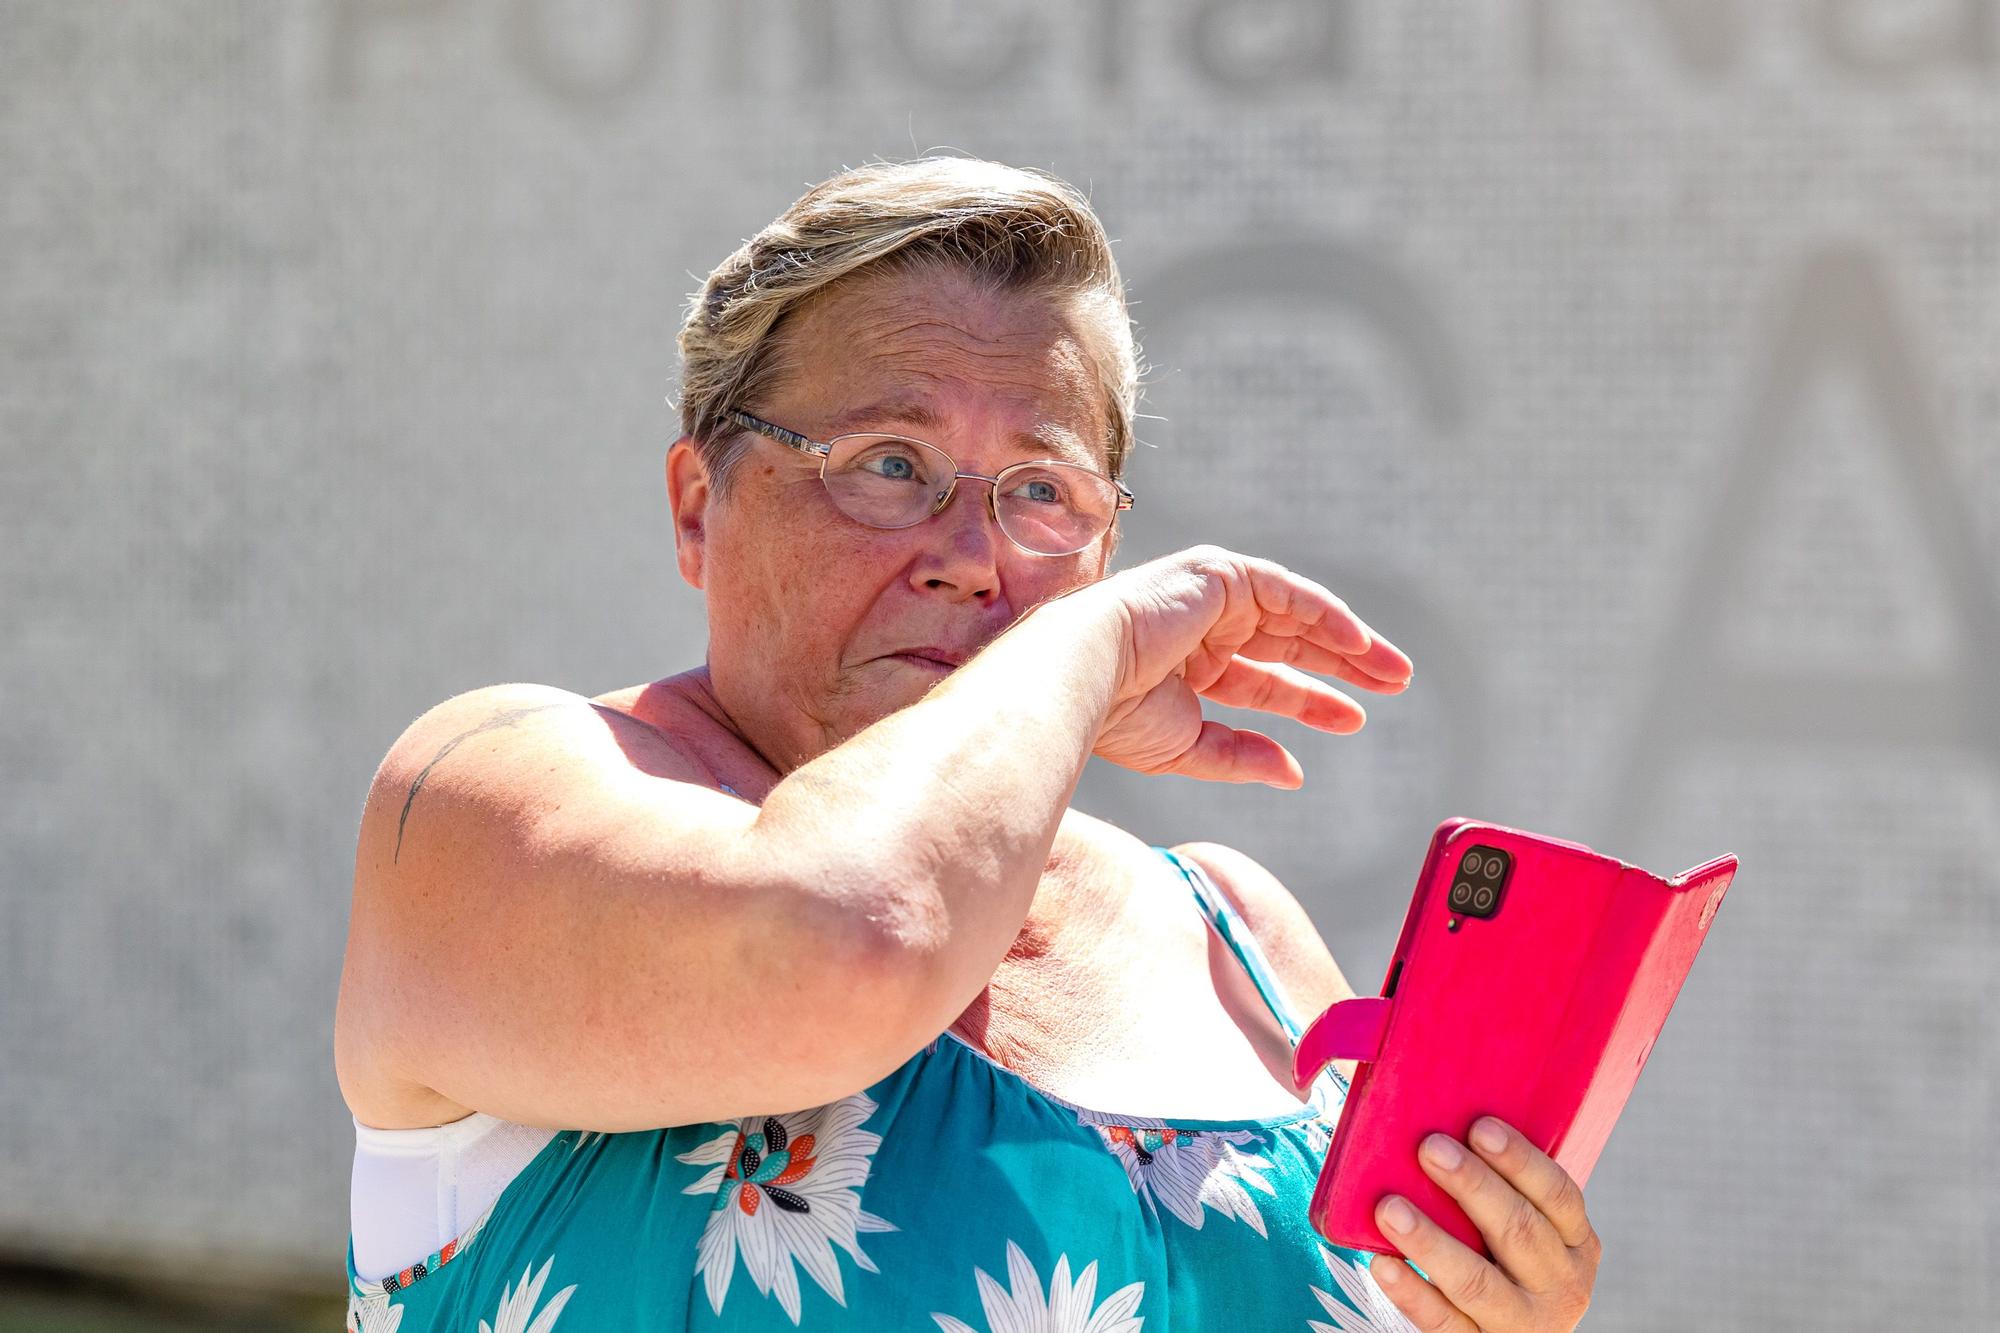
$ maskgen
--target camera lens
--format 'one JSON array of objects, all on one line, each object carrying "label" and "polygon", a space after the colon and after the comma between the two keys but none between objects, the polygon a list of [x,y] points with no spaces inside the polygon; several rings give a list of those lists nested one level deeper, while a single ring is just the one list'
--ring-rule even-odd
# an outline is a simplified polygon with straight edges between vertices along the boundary
[{"label": "camera lens", "polygon": [[1476,909],[1483,911],[1490,909],[1494,901],[1495,894],[1492,888],[1481,886],[1473,896],[1473,904]]},{"label": "camera lens", "polygon": [[1450,901],[1453,906],[1463,908],[1471,901],[1472,894],[1471,885],[1462,882],[1455,884],[1451,892]]},{"label": "camera lens", "polygon": [[1462,870],[1466,875],[1476,876],[1484,874],[1482,859],[1477,852],[1471,852],[1466,855],[1462,862]]}]

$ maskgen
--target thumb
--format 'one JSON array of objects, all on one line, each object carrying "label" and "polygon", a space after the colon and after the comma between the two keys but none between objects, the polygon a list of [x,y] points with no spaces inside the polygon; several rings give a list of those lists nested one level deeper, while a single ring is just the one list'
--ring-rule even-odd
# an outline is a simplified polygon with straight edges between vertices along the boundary
[{"label": "thumb", "polygon": [[1203,719],[1197,739],[1162,771],[1204,780],[1231,782],[1260,782],[1285,790],[1297,789],[1303,785],[1303,769],[1288,749],[1266,734],[1254,730],[1233,728],[1210,719]]}]

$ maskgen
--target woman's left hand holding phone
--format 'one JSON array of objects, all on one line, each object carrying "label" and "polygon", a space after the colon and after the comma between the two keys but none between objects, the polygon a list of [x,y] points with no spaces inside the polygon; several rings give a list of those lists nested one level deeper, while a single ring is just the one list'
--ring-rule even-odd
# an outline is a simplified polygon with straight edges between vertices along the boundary
[{"label": "woman's left hand holding phone", "polygon": [[[1477,1254],[1397,1195],[1385,1195],[1375,1208],[1378,1227],[1424,1272],[1422,1277],[1396,1256],[1378,1254],[1369,1267],[1380,1288],[1422,1333],[1570,1333],[1587,1310],[1603,1246],[1586,1214],[1580,1186],[1560,1165],[1511,1127],[1490,1116],[1475,1122],[1469,1148],[1439,1133],[1428,1137],[1417,1157],[1427,1174],[1452,1196],[1485,1238],[1492,1260]],[[1490,1127],[1502,1131],[1492,1147],[1481,1141]],[[1410,1226],[1397,1228],[1397,1209],[1405,1210]]]}]

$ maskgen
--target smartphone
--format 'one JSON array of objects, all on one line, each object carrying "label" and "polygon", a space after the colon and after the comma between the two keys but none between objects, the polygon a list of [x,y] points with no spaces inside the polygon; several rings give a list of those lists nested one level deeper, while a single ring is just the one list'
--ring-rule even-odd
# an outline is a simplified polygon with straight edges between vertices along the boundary
[{"label": "smartphone", "polygon": [[1436,827],[1379,995],[1339,1001],[1313,1021],[1294,1048],[1294,1075],[1304,1087],[1334,1058],[1358,1062],[1308,1208],[1313,1227],[1334,1244],[1402,1256],[1374,1223],[1375,1207],[1384,1193],[1398,1193],[1475,1252],[1492,1257],[1477,1227],[1417,1161],[1417,1146],[1432,1131],[1464,1141],[1474,1120],[1489,1113],[1514,1126],[1584,1185],[1633,1088],[1733,876],[1737,858],[1725,854],[1666,879],[1575,842],[1465,818],[1450,818]]}]

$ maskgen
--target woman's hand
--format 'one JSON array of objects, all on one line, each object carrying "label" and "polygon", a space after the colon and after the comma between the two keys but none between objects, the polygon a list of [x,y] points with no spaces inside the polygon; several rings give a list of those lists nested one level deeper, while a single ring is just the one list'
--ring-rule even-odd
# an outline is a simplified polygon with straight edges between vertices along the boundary
[{"label": "woman's hand", "polygon": [[1413,671],[1408,657],[1374,632],[1327,588],[1270,561],[1204,544],[1107,577],[1074,593],[1118,619],[1124,651],[1113,703],[1093,749],[1099,757],[1142,772],[1297,788],[1304,779],[1296,759],[1270,736],[1203,719],[1199,699],[1279,714],[1332,733],[1350,734],[1361,729],[1367,715],[1352,698],[1305,673],[1328,674],[1366,689],[1392,694],[1406,687]]},{"label": "woman's hand", "polygon": [[[1587,1309],[1601,1255],[1601,1243],[1586,1215],[1581,1190],[1565,1170],[1515,1130],[1490,1115],[1474,1122],[1471,1153],[1443,1134],[1431,1134],[1417,1155],[1421,1165],[1449,1193],[1477,1227],[1493,1257],[1484,1259],[1396,1195],[1386,1195],[1376,1206],[1376,1220],[1385,1235],[1425,1272],[1428,1282],[1399,1257],[1377,1254],[1369,1267],[1379,1287],[1422,1333],[1570,1333]],[[1457,1164],[1440,1163],[1431,1156],[1433,1146],[1457,1149]],[[1408,1210],[1412,1226],[1399,1230],[1392,1225],[1397,1204]],[[1492,1149],[1479,1142],[1490,1125],[1503,1133]]]}]

